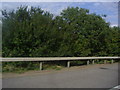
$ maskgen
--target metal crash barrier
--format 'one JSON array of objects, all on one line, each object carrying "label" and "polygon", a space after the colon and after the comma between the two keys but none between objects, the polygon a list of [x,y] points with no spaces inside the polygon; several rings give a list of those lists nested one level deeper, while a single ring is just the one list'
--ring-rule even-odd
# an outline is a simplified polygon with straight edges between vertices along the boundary
[{"label": "metal crash barrier", "polygon": [[13,58],[15,57],[7,58],[1,57],[0,60],[2,62],[10,62],[25,61],[39,61],[40,63],[40,70],[42,70],[43,62],[52,61],[67,61],[67,66],[69,69],[70,65],[70,61],[78,61],[76,60],[82,61],[86,61],[86,64],[89,65],[90,64],[90,60],[92,60],[92,64],[96,63],[95,62],[95,60],[104,60],[104,64],[106,64],[106,60],[111,60],[111,63],[114,63],[114,60],[119,60],[120,58],[120,57],[23,57],[25,58],[21,57],[19,57],[15,58],[17,57]]}]

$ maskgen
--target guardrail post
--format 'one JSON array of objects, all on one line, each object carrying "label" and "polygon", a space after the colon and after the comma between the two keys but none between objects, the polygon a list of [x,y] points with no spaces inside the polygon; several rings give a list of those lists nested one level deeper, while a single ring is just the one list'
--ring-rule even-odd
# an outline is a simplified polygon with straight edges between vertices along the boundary
[{"label": "guardrail post", "polygon": [[104,64],[108,63],[106,62],[108,61],[104,60]]},{"label": "guardrail post", "polygon": [[70,61],[67,61],[67,66],[69,69],[70,65]]},{"label": "guardrail post", "polygon": [[94,64],[94,60],[92,60],[92,64]]},{"label": "guardrail post", "polygon": [[89,63],[89,59],[87,62],[87,65],[89,65],[90,61]]},{"label": "guardrail post", "polygon": [[111,60],[111,64],[115,63],[113,62],[115,61]]},{"label": "guardrail post", "polygon": [[40,62],[40,70],[42,70],[42,62]]}]

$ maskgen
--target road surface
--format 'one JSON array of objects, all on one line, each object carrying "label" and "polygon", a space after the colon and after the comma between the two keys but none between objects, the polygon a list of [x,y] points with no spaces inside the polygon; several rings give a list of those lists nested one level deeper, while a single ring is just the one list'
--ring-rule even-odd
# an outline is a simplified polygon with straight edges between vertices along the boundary
[{"label": "road surface", "polygon": [[3,88],[111,88],[118,85],[118,64],[116,63],[112,64],[96,65],[89,65],[85,67],[87,68],[80,68],[82,67],[71,69],[72,68],[68,69],[54,72],[46,73],[42,72],[38,73],[35,75],[28,75],[19,77],[3,78],[2,80],[2,84]]}]

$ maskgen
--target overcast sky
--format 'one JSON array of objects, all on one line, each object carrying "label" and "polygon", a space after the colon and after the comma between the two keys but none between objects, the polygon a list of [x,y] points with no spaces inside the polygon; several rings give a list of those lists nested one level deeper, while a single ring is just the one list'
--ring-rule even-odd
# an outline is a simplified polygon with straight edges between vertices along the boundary
[{"label": "overcast sky", "polygon": [[21,5],[24,5],[30,7],[32,6],[37,7],[39,6],[40,7],[44,10],[48,11],[53,14],[55,15],[59,15],[62,10],[67,8],[68,6],[71,7],[76,7],[85,8],[90,10],[90,13],[94,13],[102,15],[102,14],[106,14],[108,16],[105,19],[106,21],[111,23],[111,26],[115,26],[118,25],[118,3],[116,2],[3,2],[2,5],[2,9],[11,10],[15,9]]}]

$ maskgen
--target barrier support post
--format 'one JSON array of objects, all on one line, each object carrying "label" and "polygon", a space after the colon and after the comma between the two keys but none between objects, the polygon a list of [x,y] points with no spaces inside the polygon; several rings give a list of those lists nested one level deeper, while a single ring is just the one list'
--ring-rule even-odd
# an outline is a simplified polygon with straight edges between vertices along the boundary
[{"label": "barrier support post", "polygon": [[67,66],[69,69],[70,65],[70,61],[67,61]]},{"label": "barrier support post", "polygon": [[40,62],[40,70],[42,70],[42,62]]},{"label": "barrier support post", "polygon": [[89,65],[90,61],[89,63],[89,59],[87,62],[87,65]]},{"label": "barrier support post", "polygon": [[111,64],[115,63],[113,62],[115,61],[111,60]]},{"label": "barrier support post", "polygon": [[104,60],[104,64],[108,63],[106,62],[108,61]]},{"label": "barrier support post", "polygon": [[94,64],[94,60],[92,60],[92,64]]}]

